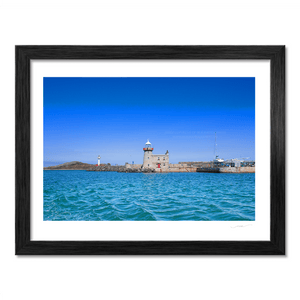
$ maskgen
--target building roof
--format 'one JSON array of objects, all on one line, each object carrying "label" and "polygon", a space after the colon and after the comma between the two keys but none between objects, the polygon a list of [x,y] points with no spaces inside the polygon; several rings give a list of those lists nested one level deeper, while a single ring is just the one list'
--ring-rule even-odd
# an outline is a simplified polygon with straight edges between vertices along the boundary
[{"label": "building roof", "polygon": [[151,145],[150,141],[149,143],[149,138],[146,143],[146,145]]}]

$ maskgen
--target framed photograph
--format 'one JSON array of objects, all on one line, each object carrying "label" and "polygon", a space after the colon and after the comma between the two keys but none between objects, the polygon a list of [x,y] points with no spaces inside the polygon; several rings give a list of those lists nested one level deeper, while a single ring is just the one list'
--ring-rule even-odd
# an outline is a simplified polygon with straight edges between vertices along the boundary
[{"label": "framed photograph", "polygon": [[15,255],[285,255],[285,46],[16,46],[16,248]]}]

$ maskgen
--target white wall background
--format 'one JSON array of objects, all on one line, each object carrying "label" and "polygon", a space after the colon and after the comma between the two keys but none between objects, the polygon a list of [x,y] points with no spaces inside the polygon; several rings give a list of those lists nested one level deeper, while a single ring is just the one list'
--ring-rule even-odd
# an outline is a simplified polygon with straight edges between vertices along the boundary
[{"label": "white wall background", "polygon": [[[0,94],[1,162],[0,239],[0,299],[186,299],[299,299],[299,273],[300,261],[299,218],[300,204],[298,192],[299,182],[299,172],[291,163],[299,157],[299,115],[300,102],[299,77],[300,57],[299,20],[300,6],[299,1],[282,0],[222,1],[163,0],[141,1],[133,0],[125,2],[120,0],[102,1],[51,0],[43,1],[4,0],[0,2]],[[174,44],[185,45],[287,45],[287,52],[287,133],[287,255],[283,257],[15,257],[14,252],[14,48],[15,44],[58,45],[136,45],[170,45]]]}]

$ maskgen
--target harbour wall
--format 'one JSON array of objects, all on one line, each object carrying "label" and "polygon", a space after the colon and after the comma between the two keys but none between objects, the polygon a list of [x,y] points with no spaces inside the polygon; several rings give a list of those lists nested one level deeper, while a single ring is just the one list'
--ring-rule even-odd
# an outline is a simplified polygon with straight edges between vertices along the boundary
[{"label": "harbour wall", "polygon": [[[167,167],[163,167],[163,165],[159,168],[155,167],[154,172],[159,173],[181,172],[196,172],[197,168],[198,167],[192,167],[187,164],[168,164],[168,166]],[[138,170],[142,168],[142,164],[126,164],[125,167],[126,170]]]},{"label": "harbour wall", "polygon": [[[216,173],[255,173],[255,167],[206,167],[192,166],[188,164],[184,163],[180,163],[178,164],[169,164],[169,168],[156,168],[155,167],[154,172],[159,173],[170,173],[175,172],[177,173],[182,172],[184,173],[191,172]],[[124,169],[139,170],[142,168],[142,164],[126,164]]]},{"label": "harbour wall", "polygon": [[196,172],[209,173],[255,173],[255,167],[219,167],[215,168],[197,168]]},{"label": "harbour wall", "polygon": [[125,164],[125,168],[128,169],[141,169],[142,168],[142,164]]},{"label": "harbour wall", "polygon": [[169,164],[168,168],[142,168],[142,164],[129,164],[116,166],[112,166],[109,164],[102,164],[99,166],[78,162],[71,162],[55,166],[44,168],[44,170],[76,170],[99,171],[124,172],[129,173],[181,173],[195,172],[212,173],[255,173],[255,166],[249,167],[215,167],[199,166],[191,165],[186,163],[176,164]]},{"label": "harbour wall", "polygon": [[169,172],[196,172],[197,168],[195,167],[188,166],[187,164],[170,164],[169,167],[170,165],[169,170]]}]

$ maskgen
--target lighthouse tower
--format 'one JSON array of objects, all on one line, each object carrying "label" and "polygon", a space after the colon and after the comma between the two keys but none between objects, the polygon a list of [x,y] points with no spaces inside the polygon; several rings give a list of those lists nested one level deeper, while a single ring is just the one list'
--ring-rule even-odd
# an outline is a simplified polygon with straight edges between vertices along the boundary
[{"label": "lighthouse tower", "polygon": [[100,166],[100,158],[101,158],[99,154],[98,156],[98,166]]},{"label": "lighthouse tower", "polygon": [[152,146],[148,139],[146,143],[144,149],[143,147],[144,152],[143,167],[146,168],[151,168],[152,166],[152,152],[154,148],[152,148]]}]

